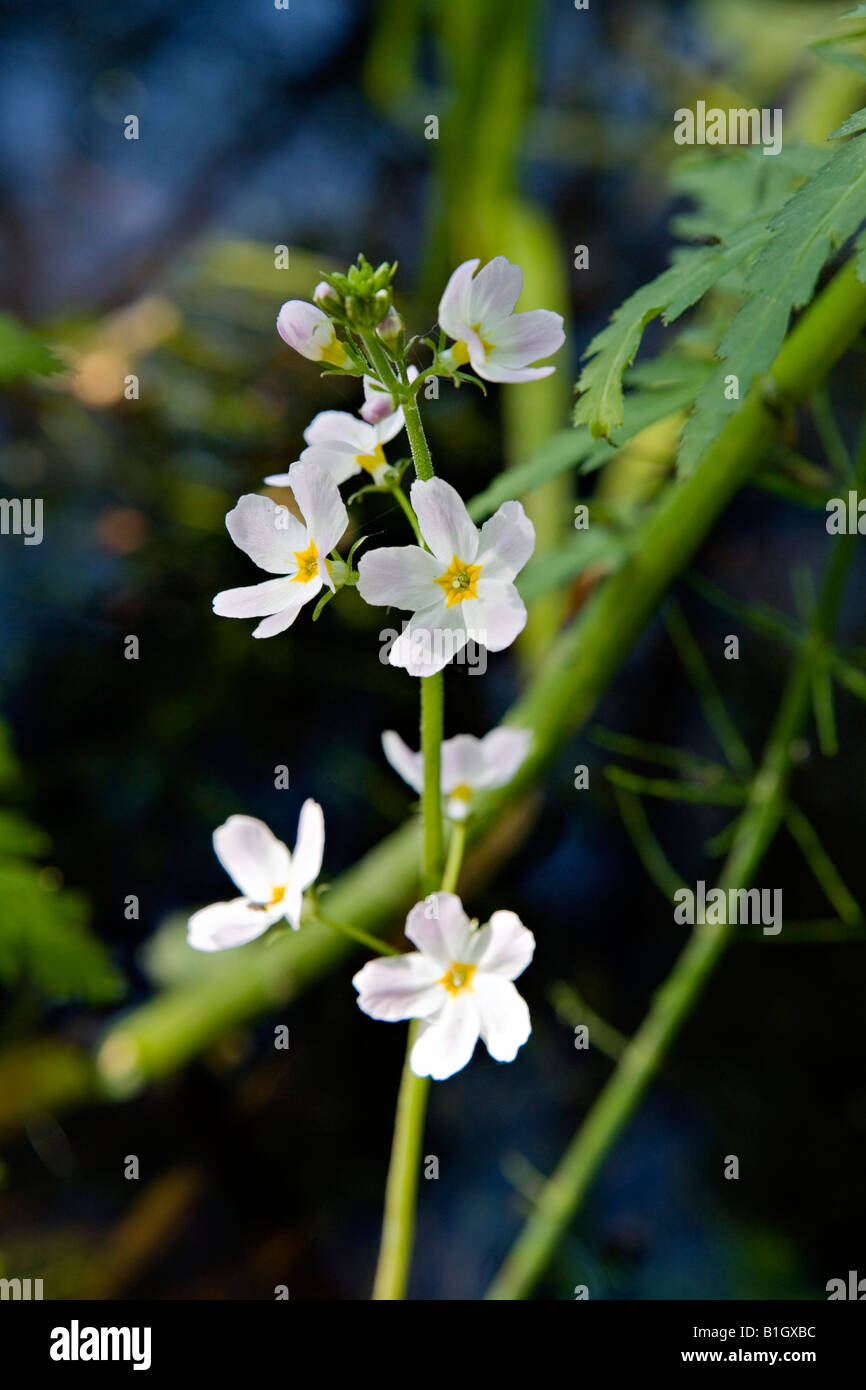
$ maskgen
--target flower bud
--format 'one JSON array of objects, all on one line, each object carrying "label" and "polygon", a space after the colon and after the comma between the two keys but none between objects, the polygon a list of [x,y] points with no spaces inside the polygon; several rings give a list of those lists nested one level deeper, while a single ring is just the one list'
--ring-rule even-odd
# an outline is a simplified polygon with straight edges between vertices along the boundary
[{"label": "flower bud", "polygon": [[330,309],[338,307],[340,302],[339,296],[334,288],[327,281],[321,281],[316,287],[313,293],[313,300],[315,305],[327,313]]},{"label": "flower bud", "polygon": [[397,350],[400,345],[404,330],[404,323],[402,317],[392,305],[377,326],[376,333],[385,346],[392,350]]},{"label": "flower bud", "polygon": [[294,300],[284,303],[277,318],[278,332],[286,343],[303,356],[312,361],[322,361],[336,367],[354,368],[354,362],[337,336],[333,325],[321,308],[303,301]]}]

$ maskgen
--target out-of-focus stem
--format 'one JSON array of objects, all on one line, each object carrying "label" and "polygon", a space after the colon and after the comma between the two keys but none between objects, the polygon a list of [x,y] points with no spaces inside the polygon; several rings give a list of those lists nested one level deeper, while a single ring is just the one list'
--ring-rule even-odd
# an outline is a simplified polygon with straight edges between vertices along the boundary
[{"label": "out-of-focus stem", "polygon": [[[578,1209],[599,1168],[634,1111],[727,945],[736,933],[736,927],[727,923],[697,925],[668,977],[655,996],[648,1014],[628,1045],[617,1068],[589,1112],[550,1179],[539,1192],[533,1210],[486,1295],[494,1301],[525,1298],[541,1276],[557,1244]],[[855,537],[847,534],[836,541],[814,622],[814,636],[805,641],[791,674],[760,766],[751,784],[749,797],[717,885],[724,891],[748,887],[786,813],[786,790],[793,744],[809,713],[813,643],[824,641],[832,629],[840,603],[844,579],[853,554]],[[855,483],[861,486],[866,476],[866,447],[862,448]]]}]

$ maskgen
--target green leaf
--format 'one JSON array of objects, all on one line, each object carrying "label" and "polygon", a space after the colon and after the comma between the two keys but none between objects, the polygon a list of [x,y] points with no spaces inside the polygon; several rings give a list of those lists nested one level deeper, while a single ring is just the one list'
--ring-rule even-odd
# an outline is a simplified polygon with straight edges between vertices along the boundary
[{"label": "green leaf", "polygon": [[116,998],[120,991],[120,980],[103,946],[87,929],[85,902],[79,895],[66,891],[53,891],[39,868],[27,862],[0,861],[0,980],[7,985],[29,984],[51,999],[81,998],[89,1002],[103,1002]]},{"label": "green leaf", "polygon": [[735,267],[763,246],[770,234],[762,220],[740,229],[725,244],[681,250],[669,269],[627,299],[613,315],[609,324],[593,339],[584,355],[588,359],[577,385],[580,396],[574,412],[575,423],[588,425],[591,435],[608,437],[623,424],[624,410],[622,379],[625,369],[634,360],[646,326],[660,314],[666,324],[674,321]]},{"label": "green leaf", "polygon": [[839,149],[816,173],[794,193],[771,222],[772,237],[756,259],[747,278],[745,302],[733,320],[719,347],[720,363],[704,385],[683,434],[678,463],[681,476],[688,477],[739,402],[724,399],[725,379],[732,374],[738,378],[740,399],[745,396],[756,377],[770,367],[784,339],[792,312],[810,301],[821,269],[832,251],[854,233],[866,214],[866,141],[853,140]]},{"label": "green leaf", "polygon": [[860,132],[866,129],[866,108],[862,108],[853,114],[836,130],[829,135],[826,139],[835,139]]},{"label": "green leaf", "polygon": [[568,429],[556,433],[528,459],[498,475],[484,491],[474,497],[468,504],[469,515],[476,520],[495,511],[502,502],[529,493],[574,467],[585,473],[603,466],[626,443],[644,429],[664,418],[691,405],[698,390],[712,368],[712,363],[670,353],[632,369],[626,380],[648,387],[624,397],[625,423],[613,432],[610,442],[593,438],[587,429]]},{"label": "green leaf", "polygon": [[0,314],[0,382],[7,383],[29,374],[45,376],[64,370],[64,364],[48,347],[38,335],[23,327],[12,317],[6,314]]}]

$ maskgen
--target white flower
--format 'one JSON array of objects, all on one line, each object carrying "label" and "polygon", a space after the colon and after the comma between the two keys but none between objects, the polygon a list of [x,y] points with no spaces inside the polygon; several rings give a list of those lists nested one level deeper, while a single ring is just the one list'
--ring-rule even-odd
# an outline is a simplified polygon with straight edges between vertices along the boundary
[{"label": "white flower", "polygon": [[213,843],[216,856],[243,896],[228,902],[215,903],[193,914],[188,923],[188,942],[194,949],[211,952],[245,944],[260,936],[284,916],[295,930],[299,929],[303,891],[315,881],[321,869],[324,843],[324,825],[322,808],[309,798],[301,808],[294,854],[259,819],[234,814],[214,832]]},{"label": "white flower", "polygon": [[[463,820],[470,814],[472,798],[476,792],[505,785],[513,776],[525,758],[531,741],[531,731],[501,727],[492,731],[482,738],[464,734],[445,740],[441,746],[441,792],[447,799],[447,815],[453,820]],[[411,751],[396,732],[389,730],[382,734],[383,749],[388,762],[417,793],[422,793],[424,778],[422,753]]]},{"label": "white flower", "polygon": [[290,300],[283,304],[277,318],[277,328],[280,335],[287,344],[307,359],[315,361],[323,361],[333,366],[354,368],[355,364],[343,345],[337,338],[333,323],[322,310],[315,305],[302,300]]},{"label": "white flower", "polygon": [[534,527],[518,501],[506,501],[478,531],[457,491],[442,478],[414,481],[410,496],[427,550],[419,546],[385,547],[368,552],[359,562],[358,590],[365,602],[413,610],[413,617],[389,650],[389,663],[406,669],[414,676],[426,677],[442,669],[470,639],[494,652],[509,647],[526,623],[526,609],[512,581],[530,557],[535,543]]},{"label": "white flower", "polygon": [[555,367],[530,368],[528,364],[555,353],[565,341],[562,316],[552,311],[540,309],[518,314],[513,312],[523,286],[523,274],[520,268],[498,255],[473,277],[480,263],[478,258],[464,262],[451,275],[439,305],[439,324],[456,342],[450,352],[458,365],[471,364],[480,377],[493,382],[524,382],[548,376]]},{"label": "white flower", "polygon": [[[366,374],[363,379],[365,398],[365,403],[360,412],[363,419],[371,424],[377,424],[398,410],[397,402],[378,382]],[[410,382],[414,381],[418,374],[417,368],[409,365],[407,374]],[[402,425],[402,410],[400,412]]]},{"label": "white flower", "polygon": [[416,1075],[442,1080],[463,1068],[469,1061],[480,1036],[494,1060],[511,1062],[532,1031],[527,1005],[512,983],[531,962],[536,939],[512,911],[496,911],[483,929],[468,919],[457,895],[441,892],[414,906],[407,919],[405,933],[419,951],[381,958],[365,965],[353,978],[361,1011],[378,1020],[395,1021],[417,1018],[423,1020],[409,1062]]},{"label": "white flower", "polygon": [[[347,412],[325,411],[318,414],[303,433],[308,446],[302,453],[300,461],[322,467],[338,485],[363,471],[371,475],[373,481],[379,482],[387,465],[383,446],[397,435],[404,425],[403,410],[388,412],[378,423],[370,423]],[[273,486],[289,485],[289,474],[275,474],[267,477],[264,482]],[[384,400],[390,403],[392,398],[385,395]]]},{"label": "white flower", "polygon": [[319,466],[300,461],[293,464],[287,477],[304,520],[300,522],[288,509],[257,493],[244,495],[225,519],[231,539],[263,570],[281,576],[256,585],[219,592],[213,600],[213,612],[228,617],[265,617],[252,633],[255,638],[270,637],[290,627],[303,605],[318,595],[324,583],[333,591],[335,587],[327,556],[335,548],[348,525],[348,516],[334,480]]}]

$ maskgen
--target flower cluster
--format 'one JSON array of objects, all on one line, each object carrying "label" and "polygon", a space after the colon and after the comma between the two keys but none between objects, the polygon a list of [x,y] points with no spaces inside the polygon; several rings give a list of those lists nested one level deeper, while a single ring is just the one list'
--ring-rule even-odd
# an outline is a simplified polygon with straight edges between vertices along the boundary
[{"label": "flower cluster", "polygon": [[[277,316],[278,333],[289,346],[330,373],[361,377],[364,397],[357,414],[329,409],[316,415],[304,432],[304,449],[284,473],[270,474],[265,484],[292,490],[293,509],[261,494],[244,494],[225,519],[234,544],[272,578],[217,594],[212,604],[218,616],[260,619],[252,636],[270,638],[291,627],[305,603],[319,599],[313,616],[344,587],[354,587],[367,605],[399,608],[411,615],[388,653],[390,663],[419,678],[435,677],[470,640],[494,653],[510,646],[526,624],[526,611],[514,582],[534,551],[535,532],[519,501],[506,501],[479,529],[454,485],[433,474],[418,415],[418,392],[432,376],[460,383],[471,379],[467,367],[488,382],[526,382],[548,375],[554,367],[532,365],[557,351],[564,341],[561,317],[547,310],[515,313],[523,282],[520,269],[499,255],[481,269],[476,258],[455,269],[439,302],[440,340],[422,339],[433,358],[423,370],[407,359],[417,340],[405,344],[403,320],[392,303],[393,264],[372,267],[362,256],[346,275],[328,274],[314,291],[314,302],[288,301]],[[416,904],[407,918],[406,935],[418,950],[371,960],[354,977],[360,1009],[377,1020],[420,1020],[410,1062],[416,1075],[444,1079],[467,1064],[480,1037],[493,1059],[510,1062],[530,1034],[529,1012],[513,983],[531,960],[535,939],[513,912],[497,911],[483,928],[468,918],[454,892],[441,891]],[[190,917],[188,941],[196,949],[211,952],[252,942],[284,918],[295,931],[301,926],[305,895],[320,874],[324,844],[322,808],[309,799],[302,807],[294,854],[258,819],[233,815],[214,834],[214,851],[243,896],[205,908]],[[530,751],[529,731],[502,727],[480,739],[465,733],[441,743],[440,788],[456,849],[455,882],[466,829],[478,796],[510,781]],[[412,527],[415,543],[367,549],[354,570],[351,550],[344,561],[338,551],[350,522],[339,488],[358,477],[363,490],[396,496]],[[417,793],[424,793],[424,759],[390,729],[381,737],[387,760]],[[400,462],[389,463],[384,449],[407,430],[417,474],[406,497]],[[318,909],[314,895],[306,910],[315,919]]]}]

